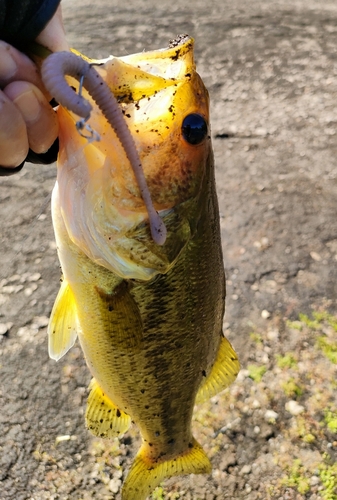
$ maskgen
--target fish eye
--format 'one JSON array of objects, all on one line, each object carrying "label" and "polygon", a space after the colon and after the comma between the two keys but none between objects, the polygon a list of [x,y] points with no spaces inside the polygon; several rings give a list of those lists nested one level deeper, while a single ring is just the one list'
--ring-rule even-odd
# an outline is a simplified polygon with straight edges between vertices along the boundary
[{"label": "fish eye", "polygon": [[208,129],[206,121],[203,116],[196,113],[193,113],[186,116],[183,121],[182,126],[182,134],[185,140],[190,144],[195,145],[200,144],[204,140],[207,135]]}]

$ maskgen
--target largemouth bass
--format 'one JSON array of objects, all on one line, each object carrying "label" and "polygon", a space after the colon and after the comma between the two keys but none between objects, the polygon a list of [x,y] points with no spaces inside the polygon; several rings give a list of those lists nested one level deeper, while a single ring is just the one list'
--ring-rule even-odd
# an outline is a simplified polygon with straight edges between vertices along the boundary
[{"label": "largemouth bass", "polygon": [[186,36],[177,39],[166,49],[95,62],[97,69],[117,98],[136,145],[154,206],[165,224],[167,232],[165,243],[158,245],[151,236],[147,211],[128,159],[115,133],[83,89],[83,95],[94,105],[89,124],[102,138],[99,142],[82,137],[75,128],[76,117],[66,109],[59,107],[60,145],[57,179],[52,198],[52,213],[59,258],[63,273],[63,281],[51,315],[49,329],[49,352],[53,359],[60,359],[78,337],[88,366],[93,376],[86,413],[86,425],[94,435],[109,438],[125,434],[132,420],[138,427],[142,437],[142,445],[131,467],[122,491],[123,500],[144,500],[162,480],[175,475],[210,472],[211,464],[204,451],[192,435],[191,424],[194,405],[214,395],[228,386],[237,376],[239,365],[235,352],[222,333],[225,295],[225,284],[209,120],[209,97],[193,61],[193,40]]}]

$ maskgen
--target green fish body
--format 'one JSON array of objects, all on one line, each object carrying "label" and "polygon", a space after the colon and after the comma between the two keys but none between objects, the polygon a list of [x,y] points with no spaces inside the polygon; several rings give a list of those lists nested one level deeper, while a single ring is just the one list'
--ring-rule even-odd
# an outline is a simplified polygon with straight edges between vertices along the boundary
[{"label": "green fish body", "polygon": [[107,61],[102,70],[116,95],[123,88],[120,100],[141,156],[145,174],[154,205],[166,225],[168,238],[162,247],[152,241],[145,209],[125,156],[98,111],[92,118],[91,125],[104,139],[98,143],[89,143],[77,134],[71,113],[61,109],[59,113],[61,133],[58,178],[53,194],[52,212],[58,250],[64,278],[52,312],[49,328],[49,350],[52,358],[59,359],[73,344],[77,335],[93,378],[86,413],[87,426],[95,435],[107,438],[118,436],[127,431],[132,420],[139,428],[143,442],[123,486],[122,500],[143,500],[165,478],[180,474],[209,473],[211,469],[209,459],[192,435],[191,426],[194,403],[205,400],[227,387],[237,376],[239,365],[235,352],[222,333],[225,295],[225,284],[211,142],[208,131],[199,143],[189,143],[181,124],[185,117],[195,113],[208,123],[208,95],[193,64],[193,40],[185,38],[167,49]]}]

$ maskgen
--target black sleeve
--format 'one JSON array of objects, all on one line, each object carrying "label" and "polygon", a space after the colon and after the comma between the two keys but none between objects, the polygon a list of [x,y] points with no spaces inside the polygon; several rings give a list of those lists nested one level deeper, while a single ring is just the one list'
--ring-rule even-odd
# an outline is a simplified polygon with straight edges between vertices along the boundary
[{"label": "black sleeve", "polygon": [[35,39],[53,16],[61,0],[0,0],[0,39],[6,41],[16,47],[21,49],[28,42],[35,40]]},{"label": "black sleeve", "polygon": [[[23,49],[26,44],[34,40],[44,28],[53,16],[61,0],[0,0],[0,40],[4,40],[19,49]],[[45,164],[54,162],[57,158],[58,146],[58,138],[46,153],[39,155],[30,150],[25,161],[14,169],[8,169],[0,166],[0,176],[11,175],[21,170],[26,160],[35,163],[41,163]]]}]

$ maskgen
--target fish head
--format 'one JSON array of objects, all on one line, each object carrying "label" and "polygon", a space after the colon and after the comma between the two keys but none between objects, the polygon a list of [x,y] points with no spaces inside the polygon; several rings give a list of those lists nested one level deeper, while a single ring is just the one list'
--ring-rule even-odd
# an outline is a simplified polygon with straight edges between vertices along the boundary
[{"label": "fish head", "polygon": [[[209,127],[209,99],[207,90],[196,70],[193,55],[193,38],[182,36],[172,42],[168,48],[116,58],[112,56],[104,61],[90,61],[106,82],[118,101],[140,157],[142,167],[155,210],[164,218],[182,204],[199,197],[212,150]],[[130,255],[130,242],[139,229],[148,227],[148,216],[141,193],[129,161],[115,131],[109,124],[89,95],[83,90],[83,96],[91,102],[93,107],[85,137],[79,134],[73,124],[79,119],[65,108],[59,108],[60,133],[60,151],[58,165],[58,201],[69,236],[91,259],[123,277],[147,279],[162,268],[154,262],[139,266]],[[164,251],[173,245],[170,233]],[[152,239],[148,229],[142,242]],[[76,88],[77,82],[70,81]]]}]

